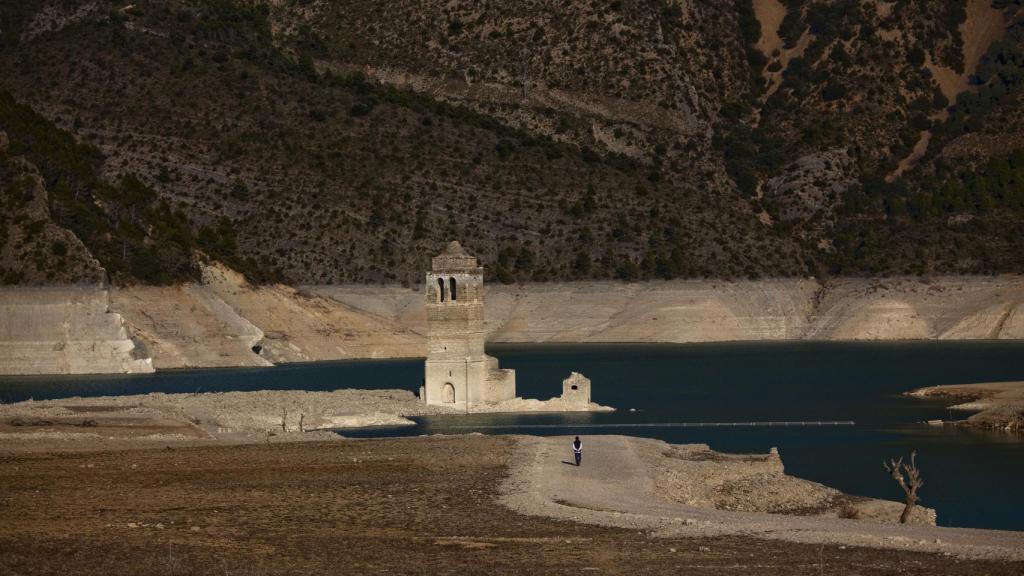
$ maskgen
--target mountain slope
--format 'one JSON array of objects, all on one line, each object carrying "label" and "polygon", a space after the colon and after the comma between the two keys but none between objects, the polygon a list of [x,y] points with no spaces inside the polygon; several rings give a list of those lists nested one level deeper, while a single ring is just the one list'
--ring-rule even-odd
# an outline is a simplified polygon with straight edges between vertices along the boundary
[{"label": "mountain slope", "polygon": [[[7,156],[34,163],[49,190],[68,183],[60,162],[14,120],[36,111],[48,130],[80,145],[94,176],[49,207],[53,225],[74,232],[116,283],[164,283],[198,277],[192,251],[225,261],[258,283],[417,282],[431,252],[456,237],[483,258],[492,277],[503,281],[602,278],[738,277],[1024,271],[1020,190],[1024,182],[1019,91],[1021,6],[1015,0],[870,2],[808,0],[683,3],[658,0],[563,3],[538,0],[506,2],[269,2],[218,0],[117,3],[31,0],[0,8],[0,72],[12,111],[0,123],[12,142]],[[105,231],[85,230],[65,216],[76,205],[95,215]],[[10,283],[44,276],[51,265],[41,261],[38,275],[7,275]]]}]

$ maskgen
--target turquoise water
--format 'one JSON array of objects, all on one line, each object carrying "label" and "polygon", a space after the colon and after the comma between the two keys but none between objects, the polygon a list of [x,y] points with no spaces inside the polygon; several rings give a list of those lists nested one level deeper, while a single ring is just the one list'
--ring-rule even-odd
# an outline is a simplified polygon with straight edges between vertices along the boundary
[{"label": "turquoise water", "polygon": [[[593,379],[595,401],[621,409],[613,414],[475,415],[423,418],[417,427],[344,432],[348,435],[402,435],[480,431],[486,433],[575,434],[617,433],[658,438],[675,443],[702,442],[717,450],[735,452],[780,450],[787,472],[855,494],[898,500],[902,493],[881,467],[883,459],[916,451],[925,484],[920,493],[924,505],[938,509],[940,525],[1024,530],[1024,493],[1018,489],[1024,473],[1024,435],[923,426],[925,420],[949,417],[943,403],[905,398],[901,393],[920,386],[1000,380],[1024,380],[1024,343],[989,342],[927,343],[758,343],[682,345],[501,345],[488,348],[507,367],[516,368],[519,395],[544,398],[560,393],[560,381],[573,369]],[[422,380],[422,361],[375,361],[302,364],[256,369],[191,370],[132,376],[0,378],[0,401],[84,395],[272,389],[399,388],[417,390]],[[856,426],[811,428],[685,428],[670,425],[674,423],[762,421],[849,420]],[[653,423],[670,426],[632,428],[618,426]]]}]

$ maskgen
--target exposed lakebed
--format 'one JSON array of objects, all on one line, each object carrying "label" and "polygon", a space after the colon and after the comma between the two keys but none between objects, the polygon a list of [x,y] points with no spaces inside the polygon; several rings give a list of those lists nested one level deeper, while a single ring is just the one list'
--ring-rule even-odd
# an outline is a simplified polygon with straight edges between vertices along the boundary
[{"label": "exposed lakebed", "polygon": [[[923,342],[919,343],[756,343],[677,345],[503,345],[488,348],[506,366],[516,369],[519,395],[544,398],[559,394],[561,379],[576,369],[594,380],[594,401],[621,409],[612,414],[490,414],[424,417],[416,427],[345,431],[350,436],[483,432],[487,433],[570,434],[626,434],[659,438],[672,443],[706,443],[718,451],[763,452],[778,446],[788,472],[853,494],[898,500],[900,491],[882,469],[882,459],[916,451],[926,485],[921,489],[922,504],[937,509],[939,525],[1024,530],[1024,496],[1018,481],[1024,474],[1024,435],[922,425],[925,420],[950,417],[943,401],[905,398],[902,393],[921,386],[1003,380],[1024,380],[1024,342]],[[1,401],[119,394],[274,389],[332,390],[338,388],[418,388],[422,379],[422,362],[413,360],[293,364],[268,368],[167,371],[144,375],[79,377],[0,377]],[[852,420],[854,427],[681,427],[679,423]]]}]

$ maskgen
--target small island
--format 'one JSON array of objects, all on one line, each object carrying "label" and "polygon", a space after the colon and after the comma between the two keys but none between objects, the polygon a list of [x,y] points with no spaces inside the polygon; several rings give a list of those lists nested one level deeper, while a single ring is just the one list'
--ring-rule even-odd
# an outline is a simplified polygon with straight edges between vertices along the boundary
[{"label": "small island", "polygon": [[955,425],[987,429],[999,429],[1009,431],[1024,431],[1024,382],[994,382],[970,384],[933,386],[916,389],[906,394],[919,398],[939,398],[948,399],[958,402],[948,408],[954,410],[975,413],[965,419],[948,422]]}]

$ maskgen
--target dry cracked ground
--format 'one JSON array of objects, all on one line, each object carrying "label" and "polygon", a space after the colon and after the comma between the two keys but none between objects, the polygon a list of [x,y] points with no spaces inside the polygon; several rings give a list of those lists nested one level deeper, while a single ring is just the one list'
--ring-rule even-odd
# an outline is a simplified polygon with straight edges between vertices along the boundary
[{"label": "dry cracked ground", "polygon": [[0,574],[18,576],[43,574],[224,575],[331,574],[577,574],[581,573],[702,574],[1022,574],[1024,564],[971,561],[929,554],[830,546],[804,545],[747,538],[660,538],[649,533],[523,516],[497,504],[498,486],[505,475],[513,438],[466,436],[220,447],[169,448],[124,451],[7,453],[0,446]]}]

